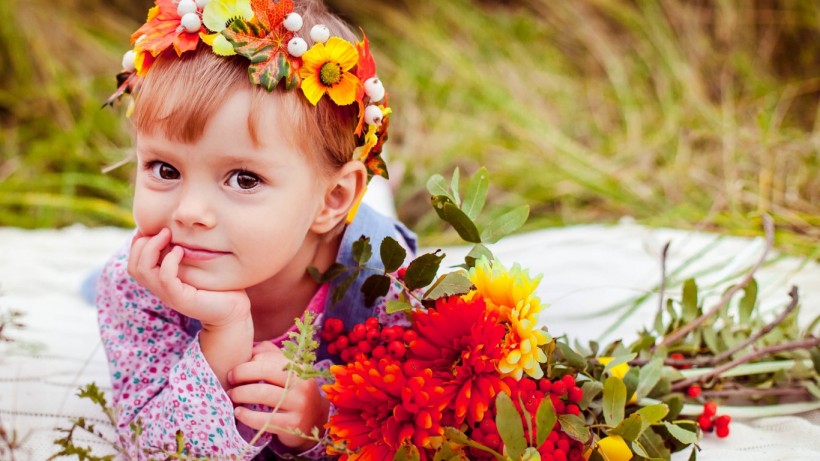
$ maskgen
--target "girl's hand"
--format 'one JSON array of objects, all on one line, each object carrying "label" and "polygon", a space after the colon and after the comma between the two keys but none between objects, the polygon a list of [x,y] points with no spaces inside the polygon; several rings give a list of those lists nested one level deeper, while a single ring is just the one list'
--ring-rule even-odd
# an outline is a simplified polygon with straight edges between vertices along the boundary
[{"label": "girl's hand", "polygon": [[279,348],[269,342],[263,342],[254,347],[252,359],[234,368],[228,375],[229,385],[233,387],[227,393],[235,405],[250,404],[259,404],[278,409],[275,413],[255,411],[242,407],[236,407],[235,412],[236,419],[254,429],[274,433],[284,445],[299,451],[304,451],[312,447],[316,442],[294,434],[292,430],[297,429],[308,435],[314,427],[321,428],[327,422],[330,403],[321,395],[315,380],[301,380],[292,374],[285,390],[289,372],[285,371],[288,361]]},{"label": "girl's hand", "polygon": [[182,314],[200,321],[204,327],[220,327],[250,318],[250,301],[244,290],[230,291],[206,291],[185,283],[178,277],[179,265],[183,257],[183,249],[177,246],[170,247],[171,231],[164,227],[159,233],[153,236],[145,236],[139,230],[132,241],[128,265],[128,273],[139,283],[147,288],[167,305]]}]

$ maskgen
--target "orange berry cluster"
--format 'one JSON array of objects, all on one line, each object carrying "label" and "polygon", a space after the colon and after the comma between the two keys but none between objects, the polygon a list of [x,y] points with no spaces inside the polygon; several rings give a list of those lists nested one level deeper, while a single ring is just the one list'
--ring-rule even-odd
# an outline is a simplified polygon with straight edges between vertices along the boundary
[{"label": "orange berry cluster", "polygon": [[706,432],[710,432],[714,431],[718,437],[724,438],[729,435],[729,425],[731,421],[731,417],[728,415],[717,415],[717,404],[714,402],[707,402],[704,406],[703,413],[698,418],[698,423],[702,430]]},{"label": "orange berry cluster", "polygon": [[375,317],[370,317],[363,323],[356,324],[349,332],[345,332],[343,322],[337,318],[329,318],[325,323],[321,333],[321,338],[327,345],[328,354],[339,356],[346,363],[365,360],[372,358],[377,360],[388,355],[396,359],[401,359],[405,356],[408,344],[418,336],[416,332],[397,325],[382,327]]}]

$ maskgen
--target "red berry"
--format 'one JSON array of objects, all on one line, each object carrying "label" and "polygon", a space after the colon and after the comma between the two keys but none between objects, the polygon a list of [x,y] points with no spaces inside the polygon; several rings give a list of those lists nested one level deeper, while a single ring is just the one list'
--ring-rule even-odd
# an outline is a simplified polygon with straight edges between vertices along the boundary
[{"label": "red berry", "polygon": [[564,375],[561,379],[568,389],[571,388],[576,385],[576,382],[574,376],[570,375]]},{"label": "red berry", "polygon": [[721,438],[724,438],[728,436],[730,431],[728,426],[723,426],[717,427],[716,425],[716,435]]},{"label": "red berry", "polygon": [[731,421],[731,419],[730,415],[720,415],[715,418],[714,423],[715,427],[718,428],[724,427],[728,427]]},{"label": "red berry", "polygon": [[341,319],[337,318],[330,318],[326,320],[324,325],[324,329],[331,331],[335,333],[340,333],[344,330],[344,325]]},{"label": "red berry", "polygon": [[381,334],[381,339],[383,342],[388,344],[402,337],[401,327],[393,326],[382,329]]},{"label": "red berry", "polygon": [[348,335],[351,342],[356,343],[362,340],[366,337],[367,330],[364,324],[360,323],[355,325]]},{"label": "red berry", "polygon": [[689,397],[696,398],[700,396],[702,390],[700,386],[698,385],[692,385],[687,388],[687,394]]},{"label": "red berry", "polygon": [[396,274],[399,279],[404,279],[407,269],[406,267],[400,267],[396,273]]},{"label": "red berry", "polygon": [[534,392],[536,388],[536,384],[533,380],[526,378],[522,378],[519,382],[519,388],[520,388],[522,392],[530,393]]},{"label": "red berry", "polygon": [[576,386],[574,386],[568,389],[568,397],[571,402],[575,402],[576,403],[580,402],[583,398],[583,393],[582,389]]},{"label": "red berry", "polygon": [[341,358],[343,362],[349,363],[351,361],[352,355],[352,349],[344,348],[346,349],[341,350],[340,355]]},{"label": "red berry", "polygon": [[372,349],[371,343],[365,340],[363,340],[358,343],[357,347],[359,351],[365,354],[371,353]]},{"label": "red berry", "polygon": [[543,378],[538,382],[539,386],[539,390],[540,390],[545,393],[549,393],[551,390],[552,386],[552,382],[548,379],[547,378]]},{"label": "red berry", "polygon": [[704,431],[708,431],[712,429],[712,421],[711,417],[705,414],[703,414],[698,417],[698,423],[702,430]]},{"label": "red berry", "polygon": [[497,428],[495,422],[490,418],[484,417],[479,424],[481,431],[487,434],[497,433]]},{"label": "red berry", "polygon": [[565,383],[562,381],[555,381],[552,385],[552,391],[551,389],[552,394],[559,396],[563,396],[567,391],[567,387]]},{"label": "red berry", "polygon": [[410,343],[418,338],[418,334],[414,331],[408,329],[403,332],[402,338],[405,343],[410,344]]},{"label": "red berry", "polygon": [[377,345],[379,346],[374,347],[372,351],[372,356],[377,359],[384,357],[387,353],[387,351],[385,347],[381,345]]},{"label": "red berry", "polygon": [[349,340],[347,336],[339,336],[333,344],[335,345],[336,350],[340,352],[347,348],[349,344]]},{"label": "red berry", "polygon": [[387,345],[387,350],[388,354],[389,354],[395,358],[401,358],[405,355],[406,349],[405,345],[398,341],[393,341]]},{"label": "red berry", "polygon": [[327,345],[327,352],[332,355],[338,355],[339,351],[334,342]]},{"label": "red berry", "polygon": [[567,461],[567,455],[566,451],[559,449],[561,448],[556,448],[556,449],[552,454],[555,460],[558,461]]},{"label": "red berry", "polygon": [[369,317],[365,322],[365,327],[369,330],[376,330],[378,329],[380,325],[378,321],[375,317]]},{"label": "red berry", "polygon": [[417,376],[423,369],[420,362],[414,359],[410,359],[405,362],[403,366],[403,370],[406,376],[410,377]]},{"label": "red berry", "polygon": [[376,329],[368,329],[367,332],[366,336],[366,340],[372,344],[370,345],[374,345],[378,343],[380,339],[380,332]]},{"label": "red berry", "polygon": [[711,417],[716,415],[717,408],[717,404],[715,402],[711,401],[704,404],[703,416],[704,415],[705,415],[711,418]]},{"label": "red berry", "polygon": [[580,416],[580,409],[577,405],[573,404],[567,404],[565,410],[567,414],[571,414],[576,416]]},{"label": "red berry", "polygon": [[569,451],[570,445],[569,441],[567,439],[561,438],[556,444],[557,448],[555,449],[559,449],[565,452]]}]

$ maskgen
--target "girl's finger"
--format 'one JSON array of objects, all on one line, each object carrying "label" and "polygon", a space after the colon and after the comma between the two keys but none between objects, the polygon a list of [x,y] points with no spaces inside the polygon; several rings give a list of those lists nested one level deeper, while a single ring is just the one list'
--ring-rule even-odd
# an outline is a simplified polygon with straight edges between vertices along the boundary
[{"label": "girl's finger", "polygon": [[171,285],[178,280],[179,265],[183,257],[184,253],[183,249],[178,246],[174,246],[165,256],[160,264],[159,277],[160,282],[164,285]]},{"label": "girl's finger", "polygon": [[293,429],[298,428],[299,423],[298,416],[294,413],[277,411],[276,413],[268,412],[256,411],[243,407],[238,407],[234,409],[236,419],[251,428],[277,434],[290,434]]},{"label": "girl's finger", "polygon": [[150,239],[143,249],[143,256],[140,258],[139,267],[146,272],[157,267],[159,263],[160,255],[161,250],[170,243],[170,232],[167,228],[163,228],[158,234],[150,238]]},{"label": "girl's finger", "polygon": [[[231,384],[236,385],[255,383],[262,381],[271,384],[283,387],[287,381],[288,373],[285,369],[288,362],[283,356],[279,356],[282,358],[270,357],[270,360],[253,360],[241,364],[233,368],[231,376]],[[289,384],[294,384],[299,381],[294,377],[292,377]]]},{"label": "girl's finger", "polygon": [[275,409],[278,405],[280,411],[286,411],[292,407],[292,400],[297,397],[294,393],[288,391],[286,399],[285,397],[286,393],[284,389],[278,386],[262,383],[252,383],[235,387],[229,390],[228,394],[231,400],[235,405],[248,404],[254,404],[265,405]]},{"label": "girl's finger", "polygon": [[128,259],[128,273],[133,276],[137,276],[140,261],[142,257],[145,245],[149,242],[149,238],[144,237],[140,237],[132,242],[132,243]]},{"label": "girl's finger", "polygon": [[277,352],[281,349],[271,341],[263,341],[253,346],[253,354],[260,354],[266,352]]}]

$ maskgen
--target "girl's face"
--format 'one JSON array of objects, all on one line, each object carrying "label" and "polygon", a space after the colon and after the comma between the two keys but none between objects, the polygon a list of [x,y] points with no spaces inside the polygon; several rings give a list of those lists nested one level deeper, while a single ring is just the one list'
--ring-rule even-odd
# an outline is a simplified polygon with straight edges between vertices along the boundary
[{"label": "girl's face", "polygon": [[137,226],[146,235],[154,235],[166,226],[171,230],[172,244],[182,246],[185,253],[178,272],[181,280],[200,289],[215,290],[245,289],[287,274],[292,279],[304,276],[306,267],[311,264],[316,249],[307,243],[316,217],[323,208],[327,180],[311,164],[306,155],[290,143],[284,131],[293,127],[278,122],[276,104],[268,105],[259,120],[259,145],[254,145],[247,126],[252,94],[242,89],[231,96],[209,120],[202,137],[192,144],[168,139],[161,133],[137,133],[136,144],[138,162],[133,210]]}]

